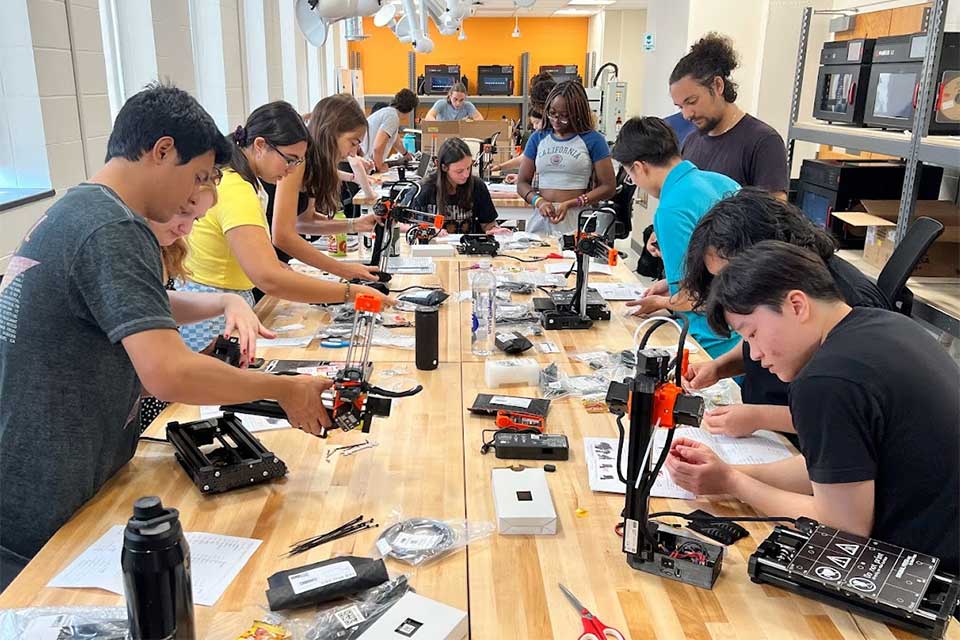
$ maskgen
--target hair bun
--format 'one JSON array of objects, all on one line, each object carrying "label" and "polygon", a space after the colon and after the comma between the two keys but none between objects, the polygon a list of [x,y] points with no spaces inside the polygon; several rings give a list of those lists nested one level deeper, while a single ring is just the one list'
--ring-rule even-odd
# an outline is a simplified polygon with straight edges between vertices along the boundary
[{"label": "hair bun", "polygon": [[238,125],[234,131],[232,135],[234,142],[241,147],[245,147],[247,143],[247,133],[246,128],[242,125]]},{"label": "hair bun", "polygon": [[709,62],[714,68],[717,74],[723,77],[728,77],[739,64],[738,56],[729,37],[715,32],[710,32],[691,46],[690,52],[695,57]]}]

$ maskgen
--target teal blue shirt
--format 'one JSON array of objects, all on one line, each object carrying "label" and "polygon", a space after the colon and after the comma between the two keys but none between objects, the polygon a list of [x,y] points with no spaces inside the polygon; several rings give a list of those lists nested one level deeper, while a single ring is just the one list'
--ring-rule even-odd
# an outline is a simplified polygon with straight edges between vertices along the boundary
[{"label": "teal blue shirt", "polygon": [[[725,175],[697,169],[690,161],[683,161],[670,171],[662,187],[660,201],[654,217],[654,228],[664,264],[665,274],[671,296],[676,294],[683,276],[685,255],[693,231],[699,221],[716,202],[739,190],[739,184]],[[740,338],[736,333],[727,339],[721,338],[710,329],[704,315],[692,312],[684,312],[690,323],[689,334],[714,358],[730,350],[739,342]]]}]

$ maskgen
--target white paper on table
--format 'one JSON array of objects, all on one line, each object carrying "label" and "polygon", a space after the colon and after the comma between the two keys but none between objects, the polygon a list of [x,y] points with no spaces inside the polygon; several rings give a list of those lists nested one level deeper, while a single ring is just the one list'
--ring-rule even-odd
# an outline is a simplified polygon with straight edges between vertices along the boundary
[{"label": "white paper on table", "polygon": [[645,290],[644,286],[622,283],[590,283],[589,287],[596,289],[603,299],[609,301],[618,301],[635,300],[640,298]]},{"label": "white paper on table", "polygon": [[257,348],[278,347],[307,347],[313,339],[315,335],[311,335],[270,339],[262,339],[258,338],[257,343]]},{"label": "white paper on table", "polygon": [[494,193],[517,194],[517,184],[497,183],[489,183],[487,186],[489,193]]},{"label": "white paper on table", "polygon": [[[759,430],[752,436],[744,438],[735,438],[713,435],[699,428],[683,427],[675,430],[674,441],[682,437],[697,441],[711,448],[721,459],[730,464],[760,464],[778,461],[793,455],[773,432]],[[615,464],[618,440],[614,438],[585,438],[584,447],[591,490],[624,494],[625,486],[616,475]],[[651,497],[672,498],[691,500],[697,496],[675,485],[667,470],[662,468],[651,490]],[[667,429],[657,429],[654,434],[654,445],[651,454],[651,465],[659,458],[667,437]],[[622,474],[626,476],[628,442],[624,442]]]},{"label": "white paper on table", "polygon": [[436,272],[436,266],[432,257],[426,256],[418,256],[416,257],[390,257],[387,263],[386,271],[390,273],[407,274],[432,274]]},{"label": "white paper on table", "polygon": [[272,331],[276,333],[283,333],[293,331],[301,330],[306,327],[301,323],[295,323],[272,328]]},{"label": "white paper on table", "polygon": [[[563,274],[570,270],[573,263],[572,261],[560,261],[556,262],[550,262],[545,264],[545,269],[547,273],[554,274]],[[590,261],[589,272],[610,275],[612,270],[609,264],[594,261]]]},{"label": "white paper on table", "polygon": [[[239,418],[242,424],[249,432],[254,433],[263,431],[283,429],[291,428],[290,423],[286,420],[251,414],[235,413],[234,415]],[[204,420],[212,418],[221,417],[223,413],[216,404],[211,406],[200,406],[200,419]]]},{"label": "white paper on table", "polygon": [[[200,532],[186,532],[185,536],[191,552],[191,578],[194,602],[199,605],[213,606],[261,544],[260,540]],[[119,524],[113,526],[99,539],[84,551],[48,583],[48,587],[73,588],[98,588],[124,595],[121,559],[124,525]]]}]

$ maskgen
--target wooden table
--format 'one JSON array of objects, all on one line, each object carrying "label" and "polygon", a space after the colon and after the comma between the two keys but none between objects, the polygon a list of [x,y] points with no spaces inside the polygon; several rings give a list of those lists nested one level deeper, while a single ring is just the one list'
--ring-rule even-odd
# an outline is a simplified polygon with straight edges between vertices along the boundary
[{"label": "wooden table", "polygon": [[[136,497],[154,494],[180,509],[185,529],[256,538],[265,541],[214,607],[196,607],[199,636],[205,640],[231,640],[266,611],[266,578],[274,572],[341,555],[370,555],[379,531],[369,531],[318,548],[291,560],[279,557],[293,541],[333,528],[361,513],[387,524],[394,509],[410,516],[495,522],[490,483],[490,471],[509,462],[479,453],[481,431],[492,423],[465,410],[479,392],[486,392],[482,363],[469,353],[469,303],[447,302],[441,310],[441,363],[435,371],[417,371],[410,351],[374,348],[374,381],[381,384],[415,381],[425,386],[420,396],[395,401],[391,417],[376,419],[369,437],[354,432],[320,440],[294,430],[261,432],[258,437],[287,464],[291,472],[281,481],[215,496],[202,497],[174,460],[170,446],[142,441],[135,458],[60,530],[0,598],[0,608],[65,605],[122,606],[122,597],[101,591],[46,588],[46,583],[113,524],[126,522]],[[550,431],[568,436],[572,457],[548,477],[560,524],[556,536],[492,536],[438,562],[415,568],[389,560],[390,571],[408,573],[418,593],[468,611],[473,640],[567,640],[580,635],[579,618],[556,586],[561,581],[601,618],[633,640],[656,638],[797,638],[891,639],[908,636],[884,625],[774,588],[751,583],[746,572],[748,557],[771,528],[765,523],[746,523],[751,536],[727,548],[722,574],[713,590],[706,591],[634,571],[628,567],[613,529],[623,506],[623,496],[591,492],[584,463],[583,436],[616,437],[612,415],[586,413],[578,399],[554,400],[549,417]],[[614,319],[589,331],[546,332],[534,342],[549,340],[563,349],[561,354],[526,353],[544,363],[561,362],[569,373],[588,371],[586,365],[570,360],[570,355],[599,348],[629,349],[638,319],[622,317],[623,303],[613,303]],[[323,320],[321,311],[311,306],[266,300],[259,309],[267,327],[303,321],[307,333]],[[451,293],[465,287],[473,259],[437,259],[437,275],[397,277],[397,286],[441,282]],[[719,515],[756,515],[736,500],[719,498],[709,501],[653,500],[652,509],[686,511],[699,507]],[[311,347],[304,349],[269,349],[265,357],[342,359],[345,351]],[[325,449],[368,437],[381,443],[377,448],[324,462]],[[159,436],[166,421],[197,419],[198,408],[176,404],[165,411],[151,428],[150,434]],[[654,334],[651,344],[672,344],[676,331],[667,326]],[[537,394],[534,388],[513,385],[499,390],[514,395]],[[633,278],[624,266],[616,268],[616,278]],[[948,638],[960,638],[957,624],[951,626]],[[310,609],[297,617],[313,617]]]}]

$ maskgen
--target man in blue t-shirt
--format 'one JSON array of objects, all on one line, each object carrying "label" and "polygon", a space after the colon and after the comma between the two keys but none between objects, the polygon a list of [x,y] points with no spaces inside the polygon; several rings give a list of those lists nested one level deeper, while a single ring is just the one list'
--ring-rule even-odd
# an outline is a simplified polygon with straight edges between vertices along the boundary
[{"label": "man in blue t-shirt", "polygon": [[691,162],[681,160],[676,135],[666,122],[657,117],[631,118],[622,128],[613,150],[613,157],[624,166],[635,184],[660,201],[654,217],[654,228],[662,256],[666,278],[653,284],[639,300],[628,302],[627,306],[636,307],[636,315],[646,315],[662,310],[683,312],[690,322],[689,334],[713,357],[721,355],[738,344],[739,336],[720,337],[710,329],[704,316],[693,312],[689,297],[678,287],[683,275],[684,259],[692,232],[699,221],[715,203],[738,190],[739,186],[734,180],[720,174],[698,170]]}]

